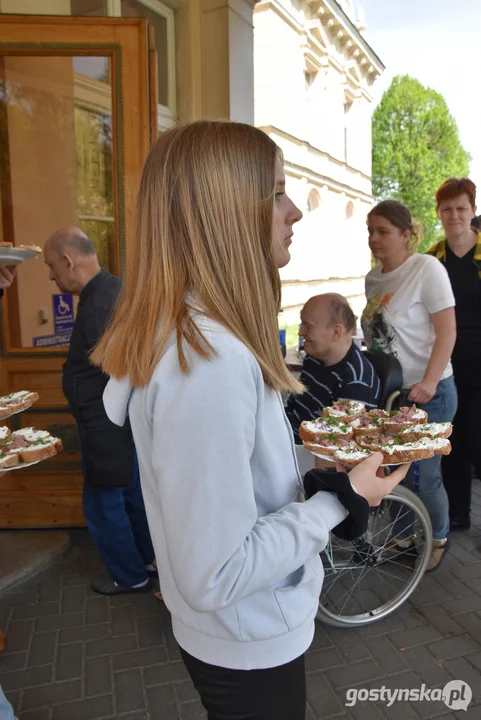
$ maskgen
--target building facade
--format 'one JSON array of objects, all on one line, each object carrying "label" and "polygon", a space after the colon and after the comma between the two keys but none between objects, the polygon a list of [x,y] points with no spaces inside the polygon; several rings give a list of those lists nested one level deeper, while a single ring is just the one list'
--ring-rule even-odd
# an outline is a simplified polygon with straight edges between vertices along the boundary
[{"label": "building facade", "polygon": [[365,220],[372,203],[371,180],[371,119],[373,108],[372,86],[385,68],[361,34],[365,28],[362,9],[354,20],[351,0],[261,0],[254,9],[255,123],[272,137],[284,152],[287,192],[304,213],[304,219],[295,229],[291,263],[282,270],[284,317],[288,324],[298,323],[300,306],[311,296],[323,292],[339,292],[348,298],[358,316],[364,303],[364,277],[370,266],[370,254],[367,243]]}]

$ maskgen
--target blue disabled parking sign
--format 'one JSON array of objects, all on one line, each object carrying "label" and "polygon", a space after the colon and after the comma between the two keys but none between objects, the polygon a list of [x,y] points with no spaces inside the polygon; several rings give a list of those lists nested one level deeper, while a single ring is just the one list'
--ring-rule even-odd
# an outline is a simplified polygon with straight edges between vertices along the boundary
[{"label": "blue disabled parking sign", "polygon": [[74,312],[73,295],[62,293],[53,295],[53,307],[54,329],[55,334],[64,334],[72,331],[74,323]]}]

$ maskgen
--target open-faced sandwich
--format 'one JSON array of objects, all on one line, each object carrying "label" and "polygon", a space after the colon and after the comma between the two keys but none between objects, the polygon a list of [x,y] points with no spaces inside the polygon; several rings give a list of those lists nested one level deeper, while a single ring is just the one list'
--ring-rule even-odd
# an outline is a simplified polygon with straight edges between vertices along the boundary
[{"label": "open-faced sandwich", "polygon": [[42,248],[32,243],[28,243],[30,244],[22,244],[17,247],[28,250],[30,250],[39,254],[43,253],[42,252]]},{"label": "open-faced sandwich", "polygon": [[23,428],[13,432],[2,447],[2,453],[18,455],[21,462],[26,463],[36,462],[54,456],[63,449],[61,440],[50,435],[49,431],[37,430],[33,428]]},{"label": "open-faced sandwich", "polygon": [[424,437],[429,438],[448,438],[452,433],[452,425],[449,421],[442,423],[431,423],[417,424],[404,429],[398,435],[400,439],[408,441],[415,441]]},{"label": "open-faced sandwich", "polygon": [[8,468],[14,467],[20,463],[20,459],[18,454],[12,453],[7,453],[0,449],[0,470]]},{"label": "open-faced sandwich", "polygon": [[317,442],[304,442],[304,446],[308,451],[325,456],[332,456],[337,450],[350,447],[351,448],[356,447],[356,444],[351,440],[347,440],[337,435],[331,435],[318,439]]},{"label": "open-faced sandwich", "polygon": [[428,419],[427,413],[414,405],[410,407],[401,407],[397,410],[390,413],[390,417],[385,420],[384,425],[384,430],[388,433],[397,433],[407,428],[420,423],[427,423]]},{"label": "open-faced sandwich", "polygon": [[334,453],[333,457],[336,462],[352,467],[362,462],[372,454],[372,451],[366,448],[362,448],[355,444],[346,448],[339,449]]},{"label": "open-faced sandwich", "polygon": [[344,422],[350,422],[361,416],[365,411],[365,404],[356,401],[339,399],[330,406],[323,409],[323,416],[327,418],[336,418],[341,420]]},{"label": "open-faced sandwich", "polygon": [[389,419],[389,413],[380,409],[374,409],[362,414],[359,418],[359,422],[353,430],[355,437],[359,435],[382,431],[386,420]]},{"label": "open-faced sandwich", "polygon": [[304,441],[317,443],[319,440],[329,438],[332,440],[334,436],[347,440],[351,440],[353,436],[353,427],[349,424],[333,417],[320,417],[315,420],[309,421],[303,421],[300,426],[299,433],[299,437]]},{"label": "open-faced sandwich", "polygon": [[28,408],[39,399],[39,395],[35,392],[25,391],[18,391],[5,396],[0,397],[0,419],[5,418],[12,414],[23,411]]}]

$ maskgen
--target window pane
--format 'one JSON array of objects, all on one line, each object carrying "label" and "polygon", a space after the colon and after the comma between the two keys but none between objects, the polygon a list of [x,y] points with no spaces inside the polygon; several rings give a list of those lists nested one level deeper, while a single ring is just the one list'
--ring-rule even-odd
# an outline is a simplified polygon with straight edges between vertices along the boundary
[{"label": "window pane", "polygon": [[167,19],[147,7],[137,0],[121,0],[121,15],[127,17],[142,17],[146,18],[150,26],[154,27],[155,47],[158,57],[158,100],[161,105],[168,106],[168,64],[167,41]]},{"label": "window pane", "polygon": [[[80,226],[94,240],[102,267],[115,271],[117,267],[114,198],[112,130],[112,98],[108,57],[41,57],[16,55],[0,58],[0,185],[2,233],[3,239],[16,245],[34,243],[43,247],[46,238],[59,228],[68,225]],[[55,283],[49,280],[42,256],[36,260],[29,260],[18,267],[16,286],[10,289],[8,296],[10,347],[33,347],[33,338],[54,334],[52,295],[59,292]]]}]

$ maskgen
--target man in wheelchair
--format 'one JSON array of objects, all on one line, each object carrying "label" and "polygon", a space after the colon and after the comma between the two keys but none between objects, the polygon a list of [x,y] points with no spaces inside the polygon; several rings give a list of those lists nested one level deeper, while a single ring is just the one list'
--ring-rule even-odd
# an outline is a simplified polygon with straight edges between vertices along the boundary
[{"label": "man in wheelchair", "polygon": [[319,417],[322,413],[323,408],[342,398],[363,402],[368,408],[378,407],[381,399],[381,382],[371,362],[358,348],[353,341],[356,324],[355,316],[347,301],[343,296],[333,293],[326,293],[310,298],[301,310],[301,325],[299,334],[304,338],[304,349],[306,353],[300,378],[306,389],[301,395],[292,396],[288,399],[286,412],[294,432],[296,443],[301,444],[298,433],[301,422]]}]

